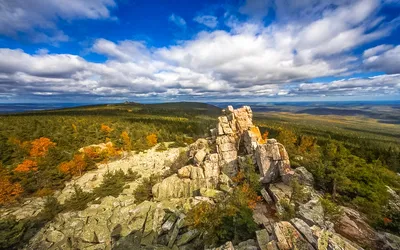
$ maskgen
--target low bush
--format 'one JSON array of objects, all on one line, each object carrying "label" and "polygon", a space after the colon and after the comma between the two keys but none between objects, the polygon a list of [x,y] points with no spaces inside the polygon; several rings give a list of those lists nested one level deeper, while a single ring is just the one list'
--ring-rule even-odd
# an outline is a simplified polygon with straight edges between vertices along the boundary
[{"label": "low bush", "polygon": [[143,179],[141,185],[140,183],[136,189],[135,188],[134,195],[136,203],[140,203],[146,200],[149,200],[153,198],[152,189],[153,186],[160,181],[161,181],[161,177],[157,175],[153,175],[151,176]]},{"label": "low bush", "polygon": [[327,198],[320,198],[320,201],[324,211],[324,215],[325,219],[330,221],[333,222],[337,222],[343,214],[343,211],[335,202],[331,201],[329,197],[325,197]]}]

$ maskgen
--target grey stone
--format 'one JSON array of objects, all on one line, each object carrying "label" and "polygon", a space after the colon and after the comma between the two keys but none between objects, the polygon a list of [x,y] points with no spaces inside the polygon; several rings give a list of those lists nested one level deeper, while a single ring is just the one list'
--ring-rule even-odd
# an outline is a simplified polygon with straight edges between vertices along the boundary
[{"label": "grey stone", "polygon": [[262,187],[261,192],[262,196],[267,203],[271,205],[272,203],[273,205],[273,201],[272,199],[264,187],[263,189]]},{"label": "grey stone", "polygon": [[305,221],[309,226],[315,225],[323,226],[324,224],[324,212],[323,208],[319,199],[313,199],[304,204],[301,204],[298,209],[298,213],[299,217]]},{"label": "grey stone", "polygon": [[291,222],[294,226],[305,238],[312,246],[317,247],[317,240],[314,238],[313,233],[310,227],[302,220],[298,218],[295,218],[291,220]]},{"label": "grey stone", "polygon": [[267,250],[267,245],[270,240],[269,237],[269,235],[266,229],[264,229],[256,231],[256,236],[258,244],[261,250]]},{"label": "grey stone", "polygon": [[197,237],[200,234],[199,231],[195,230],[190,230],[179,237],[176,243],[177,246],[180,246],[185,244]]},{"label": "grey stone", "polygon": [[161,228],[163,232],[164,231],[168,231],[171,230],[178,217],[177,216],[176,214],[172,213],[163,224]]}]

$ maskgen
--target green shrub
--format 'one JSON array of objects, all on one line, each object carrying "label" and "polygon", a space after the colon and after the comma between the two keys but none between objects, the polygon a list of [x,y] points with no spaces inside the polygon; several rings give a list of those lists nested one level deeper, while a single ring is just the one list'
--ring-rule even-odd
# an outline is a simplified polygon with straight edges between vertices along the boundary
[{"label": "green shrub", "polygon": [[288,200],[284,199],[283,199],[279,201],[279,205],[282,209],[283,210],[278,213],[278,217],[281,219],[279,220],[283,220],[287,221],[295,217],[295,208]]},{"label": "green shrub", "polygon": [[325,198],[320,198],[320,201],[324,211],[324,215],[325,219],[330,221],[333,222],[337,222],[343,214],[343,210],[334,202],[329,199],[329,197]]},{"label": "green shrub", "polygon": [[168,147],[167,147],[165,142],[161,142],[163,143],[160,143],[158,147],[156,149],[157,152],[162,152],[168,150]]},{"label": "green shrub", "polygon": [[0,219],[0,249],[13,249],[15,248],[17,244],[19,244],[22,238],[27,227],[26,223],[23,221],[17,221],[14,217],[10,217],[8,218]]},{"label": "green shrub", "polygon": [[153,198],[152,189],[153,186],[160,181],[161,181],[161,177],[157,175],[153,175],[148,178],[143,178],[142,181],[135,190],[134,193],[134,195],[136,203],[140,203],[146,200],[149,200]]},{"label": "green shrub", "polygon": [[83,210],[87,208],[87,204],[95,199],[95,195],[93,193],[85,192],[84,192],[80,186],[75,185],[74,188],[75,193],[67,200],[66,200],[64,205],[66,211],[70,211]]}]

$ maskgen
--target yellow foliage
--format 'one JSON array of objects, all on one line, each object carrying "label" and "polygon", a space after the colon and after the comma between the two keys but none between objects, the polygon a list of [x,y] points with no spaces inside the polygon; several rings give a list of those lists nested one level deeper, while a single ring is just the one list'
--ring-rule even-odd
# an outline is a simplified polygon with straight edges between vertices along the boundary
[{"label": "yellow foliage", "polygon": [[32,148],[31,146],[30,155],[32,157],[42,157],[46,155],[50,147],[53,147],[57,144],[53,142],[52,143],[50,139],[45,137],[41,137],[41,138],[33,140],[31,143]]},{"label": "yellow foliage", "polygon": [[105,132],[105,133],[109,134],[113,129],[108,126],[104,124],[101,124],[101,131]]},{"label": "yellow foliage", "polygon": [[124,150],[129,151],[131,150],[132,146],[130,138],[127,132],[125,131],[124,130],[121,134],[121,137],[123,141],[124,145]]},{"label": "yellow foliage", "polygon": [[16,172],[24,173],[25,172],[36,171],[38,170],[37,166],[37,162],[29,159],[26,159],[13,170]]},{"label": "yellow foliage", "polygon": [[74,133],[78,133],[77,128],[78,127],[74,124],[72,124],[72,127],[74,131]]},{"label": "yellow foliage", "polygon": [[152,147],[153,146],[157,144],[157,139],[158,141],[157,135],[153,133],[153,134],[148,135],[146,138],[146,139],[148,146]]},{"label": "yellow foliage", "polygon": [[48,188],[43,188],[35,192],[35,196],[39,197],[43,197],[52,195],[53,194],[53,190],[52,190]]}]

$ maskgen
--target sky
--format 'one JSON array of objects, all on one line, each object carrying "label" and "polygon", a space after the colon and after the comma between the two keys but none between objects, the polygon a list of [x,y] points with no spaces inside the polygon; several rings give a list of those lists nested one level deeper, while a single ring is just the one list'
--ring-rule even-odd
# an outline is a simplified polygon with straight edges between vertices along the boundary
[{"label": "sky", "polygon": [[136,0],[0,0],[0,103],[31,102],[66,102],[97,103],[130,101],[144,102],[199,101],[207,102],[230,101],[331,101],[372,100],[400,100],[400,0],[255,0],[218,1]]}]

